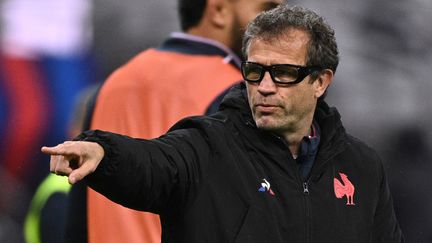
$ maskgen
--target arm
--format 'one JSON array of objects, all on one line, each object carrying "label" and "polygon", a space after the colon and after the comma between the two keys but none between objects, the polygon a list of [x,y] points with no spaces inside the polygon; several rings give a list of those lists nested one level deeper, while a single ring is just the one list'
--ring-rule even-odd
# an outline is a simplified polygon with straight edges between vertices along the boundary
[{"label": "arm", "polygon": [[[86,141],[68,142],[52,148],[42,148],[43,152],[53,155],[51,159],[51,171],[62,174],[69,175],[69,180],[72,184],[85,176],[89,186],[115,202],[130,208],[158,213],[165,210],[175,210],[167,207],[170,201],[177,201],[175,205],[180,207],[184,204],[199,181],[198,162],[208,156],[208,149],[202,136],[194,129],[175,131],[157,139],[151,140],[133,139],[129,137],[101,131],[87,131],[79,137]],[[78,168],[74,169],[70,161],[75,158],[78,162]]]},{"label": "arm", "polygon": [[404,238],[396,218],[394,210],[392,197],[390,191],[382,163],[380,163],[380,169],[379,167],[380,177],[380,186],[379,199],[375,214],[373,228],[373,241],[371,242],[378,243],[391,242],[400,243],[405,242]]}]

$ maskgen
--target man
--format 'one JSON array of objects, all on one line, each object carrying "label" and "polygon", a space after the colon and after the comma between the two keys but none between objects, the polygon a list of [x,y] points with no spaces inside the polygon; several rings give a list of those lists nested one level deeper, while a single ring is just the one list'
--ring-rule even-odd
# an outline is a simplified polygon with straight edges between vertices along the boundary
[{"label": "man", "polygon": [[[125,65],[114,72],[104,84],[98,96],[92,121],[91,128],[105,130],[142,138],[151,138],[162,135],[177,121],[185,116],[200,115],[215,110],[216,104],[212,102],[233,84],[241,80],[240,68],[241,36],[248,22],[254,18],[259,12],[276,7],[282,0],[179,0],[179,10],[182,33],[174,33],[159,48],[146,50],[135,57]],[[89,189],[87,202],[88,216],[88,238],[90,243],[126,242],[130,243],[151,242],[160,242],[160,223],[157,215],[134,211],[113,203],[94,191]]]},{"label": "man", "polygon": [[319,16],[310,10],[282,5],[276,9],[260,14],[248,27],[243,40],[244,53],[247,61],[242,64],[242,73],[247,84],[239,84],[227,94],[218,112],[211,116],[186,118],[173,126],[167,134],[152,140],[142,140],[100,131],[89,131],[81,135],[78,142],[67,142],[52,148],[44,147],[41,151],[52,155],[50,167],[52,172],[69,176],[70,184],[85,178],[89,186],[116,202],[131,208],[157,213],[162,217],[162,242],[405,242],[394,214],[391,197],[380,159],[372,149],[346,133],[336,109],[330,107],[323,101],[323,97],[332,80],[338,64],[338,51],[333,29]]}]

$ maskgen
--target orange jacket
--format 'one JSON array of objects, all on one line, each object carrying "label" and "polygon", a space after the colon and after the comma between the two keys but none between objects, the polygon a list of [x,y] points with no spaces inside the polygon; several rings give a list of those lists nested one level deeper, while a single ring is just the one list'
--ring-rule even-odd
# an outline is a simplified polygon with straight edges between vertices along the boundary
[{"label": "orange jacket", "polygon": [[[150,49],[141,53],[111,75],[102,87],[97,99],[91,126],[92,129],[101,129],[128,135],[133,137],[148,138],[158,137],[164,133],[177,121],[186,116],[203,114],[215,98],[233,84],[242,79],[239,69],[226,62],[228,53],[225,55],[192,54],[179,51]],[[110,201],[93,190],[89,189],[88,194],[88,231],[89,243],[111,243],[126,242],[130,243],[161,242],[161,229],[158,215],[130,210]],[[188,40],[178,40],[185,43],[194,43]],[[197,43],[204,46],[209,44]],[[215,49],[214,45],[209,47]]]}]

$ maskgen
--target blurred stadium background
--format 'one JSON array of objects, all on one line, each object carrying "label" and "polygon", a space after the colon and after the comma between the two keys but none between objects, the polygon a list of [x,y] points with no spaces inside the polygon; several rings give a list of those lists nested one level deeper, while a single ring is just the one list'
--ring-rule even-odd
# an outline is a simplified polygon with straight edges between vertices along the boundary
[{"label": "blurred stadium background", "polygon": [[[39,149],[42,144],[57,144],[68,137],[67,128],[75,97],[85,88],[100,83],[114,70],[143,49],[156,46],[171,32],[179,30],[176,8],[176,0],[40,0],[0,0],[0,155],[0,242],[23,242],[22,225],[30,200],[37,185],[48,173],[48,158],[40,154]],[[397,212],[406,235],[417,234],[422,238],[418,242],[432,242],[432,180],[429,175],[432,171],[431,146],[432,134],[428,127],[432,122],[431,72],[432,68],[432,1],[428,0],[293,0],[292,3],[309,7],[324,16],[335,29],[340,51],[341,61],[333,84],[326,99],[332,105],[338,107],[347,130],[376,148],[384,160],[394,194]]]}]

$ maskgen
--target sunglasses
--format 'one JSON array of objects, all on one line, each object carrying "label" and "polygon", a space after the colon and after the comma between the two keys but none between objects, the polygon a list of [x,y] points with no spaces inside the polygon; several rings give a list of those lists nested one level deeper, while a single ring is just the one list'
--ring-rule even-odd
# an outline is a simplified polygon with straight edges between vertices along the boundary
[{"label": "sunglasses", "polygon": [[307,67],[289,64],[277,64],[268,66],[259,64],[259,63],[244,61],[246,62],[242,62],[241,67],[242,75],[245,81],[255,83],[261,82],[264,76],[266,71],[268,71],[274,83],[279,84],[295,84],[299,83],[304,80],[305,77],[314,72],[322,70],[322,68],[318,67]]}]

